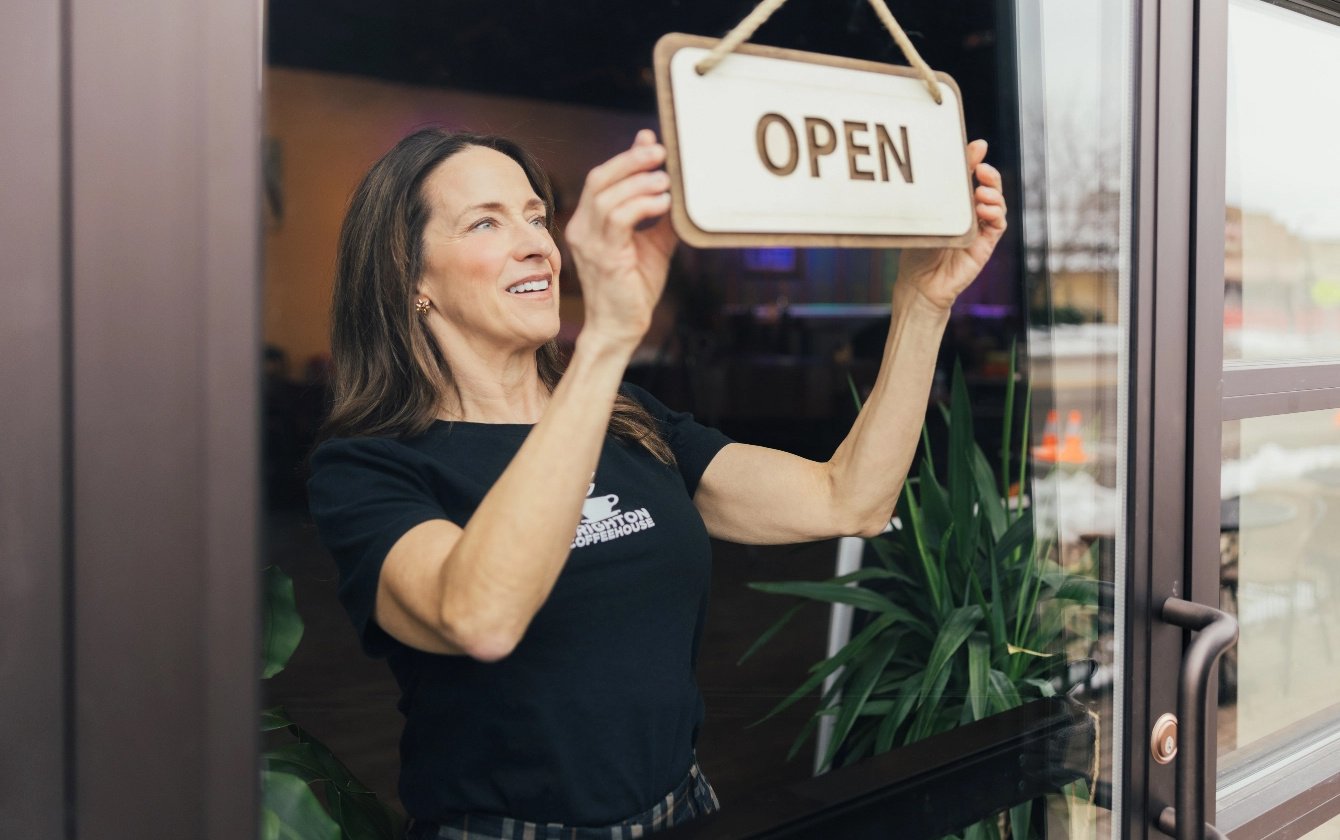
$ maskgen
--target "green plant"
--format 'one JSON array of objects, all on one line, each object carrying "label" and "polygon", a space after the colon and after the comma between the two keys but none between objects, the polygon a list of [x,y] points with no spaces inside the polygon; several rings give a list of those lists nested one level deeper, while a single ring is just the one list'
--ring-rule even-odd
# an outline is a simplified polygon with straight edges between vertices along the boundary
[{"label": "green plant", "polygon": [[[262,796],[261,840],[394,840],[402,835],[402,817],[360,783],[329,749],[291,720],[281,706],[262,710],[261,730],[271,744],[263,753],[261,774]],[[263,569],[263,679],[268,679],[283,670],[300,642],[304,628],[295,606],[292,579],[276,566]]]},{"label": "green plant", "polygon": [[[1097,581],[1080,570],[1064,570],[1054,560],[1054,546],[1037,540],[1030,507],[1009,504],[1012,476],[1021,488],[1028,487],[1028,391],[1024,398],[1023,422],[1017,442],[1013,436],[1015,355],[1012,351],[998,474],[993,471],[974,436],[972,411],[961,366],[955,365],[949,407],[940,406],[948,429],[948,458],[942,480],[932,460],[927,429],[923,427],[919,471],[904,483],[898,510],[901,527],[869,541],[880,563],[830,580],[750,584],[754,590],[803,598],[766,631],[742,657],[741,663],[777,633],[807,601],[850,604],[866,622],[838,653],[811,666],[808,678],[765,717],[764,721],[812,694],[831,675],[837,676],[790,750],[793,757],[827,716],[835,720],[823,766],[842,766],[1067,689],[1065,642],[1069,623],[1081,628],[1097,599]],[[982,822],[968,829],[968,838],[1000,837],[1003,822],[1014,839],[1030,837],[1030,805],[1013,808],[1007,820]],[[1016,473],[1011,476],[1011,454],[1017,453]]]}]

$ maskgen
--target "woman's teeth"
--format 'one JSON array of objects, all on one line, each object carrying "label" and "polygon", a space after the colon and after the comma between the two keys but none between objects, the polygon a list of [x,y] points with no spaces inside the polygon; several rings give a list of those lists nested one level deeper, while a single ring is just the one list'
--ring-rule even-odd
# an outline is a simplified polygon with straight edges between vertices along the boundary
[{"label": "woman's teeth", "polygon": [[508,292],[516,294],[527,292],[548,290],[549,286],[549,280],[540,280],[536,281],[530,281],[517,284],[508,288]]}]

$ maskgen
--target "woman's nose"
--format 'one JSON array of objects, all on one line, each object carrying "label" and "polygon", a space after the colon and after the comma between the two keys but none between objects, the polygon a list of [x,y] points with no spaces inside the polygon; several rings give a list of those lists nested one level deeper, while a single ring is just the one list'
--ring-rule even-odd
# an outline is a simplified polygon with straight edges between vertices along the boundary
[{"label": "woman's nose", "polygon": [[523,260],[535,257],[546,259],[552,254],[555,244],[547,229],[530,225],[526,225],[516,244],[515,254],[517,258]]}]

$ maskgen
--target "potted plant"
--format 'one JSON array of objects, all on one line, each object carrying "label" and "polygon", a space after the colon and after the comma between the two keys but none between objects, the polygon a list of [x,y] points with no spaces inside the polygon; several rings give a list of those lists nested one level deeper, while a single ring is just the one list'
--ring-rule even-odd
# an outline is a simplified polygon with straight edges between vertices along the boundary
[{"label": "potted plant", "polygon": [[[961,366],[954,366],[949,407],[940,406],[948,431],[948,457],[942,473],[936,470],[924,426],[918,471],[904,483],[893,530],[868,541],[879,563],[830,580],[754,583],[752,589],[802,598],[759,638],[740,661],[757,651],[808,602],[851,604],[862,621],[844,648],[810,667],[808,678],[763,720],[810,696],[832,675],[836,676],[790,750],[793,757],[826,717],[834,720],[832,736],[820,766],[843,766],[1037,699],[1070,690],[1066,645],[1068,634],[1091,643],[1098,588],[1091,568],[1061,568],[1054,543],[1037,538],[1031,509],[1011,492],[1011,477],[1020,489],[1028,486],[1028,393],[1024,396],[1023,422],[1017,442],[1011,429],[1015,406],[1015,356],[1011,354],[999,472],[993,471],[974,436],[972,410]],[[967,831],[968,838],[1031,837],[1030,804],[1013,807],[1006,818],[977,824]]]},{"label": "potted plant", "polygon": [[[403,818],[357,779],[322,743],[292,721],[282,707],[271,707],[261,712],[261,730],[268,745],[262,755],[261,783],[262,797],[260,838],[264,840],[394,840],[402,836]],[[292,579],[276,566],[263,569],[263,679],[268,679],[283,670],[301,641],[304,627],[295,605]]]}]

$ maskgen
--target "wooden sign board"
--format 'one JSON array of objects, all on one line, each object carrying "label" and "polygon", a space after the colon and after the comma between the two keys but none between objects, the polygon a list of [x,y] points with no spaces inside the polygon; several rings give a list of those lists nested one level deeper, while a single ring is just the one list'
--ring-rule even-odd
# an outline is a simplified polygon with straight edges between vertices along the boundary
[{"label": "wooden sign board", "polygon": [[663,139],[668,149],[667,169],[672,179],[672,218],[679,237],[694,247],[960,247],[971,241],[975,219],[959,88],[947,74],[936,73],[943,102],[936,104],[921,76],[910,68],[764,46],[742,45],[703,76],[694,67],[719,41],[672,32],[657,41],[654,58]]}]

